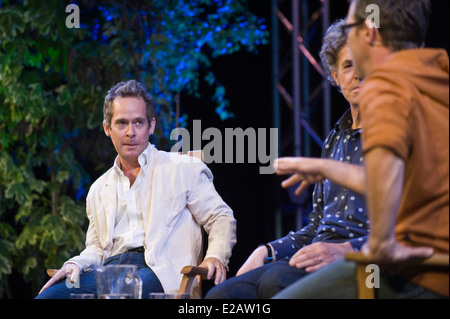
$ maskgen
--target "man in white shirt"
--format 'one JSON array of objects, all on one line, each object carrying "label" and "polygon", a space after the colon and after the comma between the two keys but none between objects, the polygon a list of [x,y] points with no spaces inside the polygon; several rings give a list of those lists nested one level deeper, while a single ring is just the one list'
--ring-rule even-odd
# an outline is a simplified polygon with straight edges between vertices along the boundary
[{"label": "man in white shirt", "polygon": [[[236,241],[236,222],[231,209],[214,189],[212,172],[201,161],[181,155],[159,151],[148,141],[155,128],[155,113],[151,96],[139,82],[132,80],[119,83],[110,90],[105,98],[103,127],[106,135],[110,137],[118,155],[113,166],[92,185],[86,200],[89,225],[86,237],[86,247],[79,255],[72,258],[45,284],[36,298],[69,298],[71,293],[96,293],[95,272],[91,270],[100,265],[113,264],[136,264],[143,283],[142,297],[146,298],[150,292],[159,292],[177,289],[181,280],[180,269],[186,265],[196,264],[202,248],[202,226],[208,235],[208,249],[201,266],[208,268],[208,278],[214,277],[216,285],[226,280],[226,271],[232,249]],[[76,288],[67,287],[65,277],[69,277]]]}]

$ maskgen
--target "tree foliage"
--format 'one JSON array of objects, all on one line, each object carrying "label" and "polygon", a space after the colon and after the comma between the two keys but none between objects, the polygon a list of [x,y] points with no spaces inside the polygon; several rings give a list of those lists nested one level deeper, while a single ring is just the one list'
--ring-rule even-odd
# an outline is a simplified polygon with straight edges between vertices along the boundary
[{"label": "tree foliage", "polygon": [[167,147],[169,132],[177,125],[182,125],[187,116],[181,116],[179,123],[175,122],[175,105],[180,92],[198,96],[199,84],[204,81],[213,88],[212,104],[221,118],[232,116],[224,88],[216,79],[211,69],[211,59],[243,50],[255,52],[258,46],[266,44],[268,36],[263,20],[248,11],[246,0],[211,0],[81,1],[76,2],[80,10],[80,28],[67,28],[66,23],[68,1],[5,1],[0,2],[0,293],[9,296],[8,277],[15,271],[34,283],[35,290],[45,280],[44,269],[50,267],[60,267],[63,262],[83,249],[86,228],[85,207],[85,196],[93,178],[101,174],[111,164],[115,154],[101,127],[103,99],[108,89],[118,82],[133,78],[143,82],[155,97],[159,119],[155,142],[162,148]]}]

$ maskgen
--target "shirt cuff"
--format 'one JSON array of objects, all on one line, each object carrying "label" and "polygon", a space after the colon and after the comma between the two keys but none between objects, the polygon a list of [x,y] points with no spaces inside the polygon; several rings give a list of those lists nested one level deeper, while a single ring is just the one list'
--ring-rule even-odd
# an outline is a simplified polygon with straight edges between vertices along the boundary
[{"label": "shirt cuff", "polygon": [[303,245],[299,247],[298,243],[293,235],[295,233],[291,232],[288,236],[279,239],[268,243],[269,244],[273,247],[274,251],[274,256],[275,260],[280,260],[286,258],[291,258]]}]

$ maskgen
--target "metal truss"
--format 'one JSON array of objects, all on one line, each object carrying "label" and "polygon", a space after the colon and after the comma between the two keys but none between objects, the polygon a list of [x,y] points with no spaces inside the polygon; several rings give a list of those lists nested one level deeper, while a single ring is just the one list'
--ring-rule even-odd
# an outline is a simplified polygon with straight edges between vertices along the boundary
[{"label": "metal truss", "polygon": [[[312,156],[312,149],[315,143],[320,149],[323,140],[331,130],[331,99],[330,87],[318,60],[318,50],[312,51],[313,45],[321,45],[323,37],[330,23],[329,8],[329,0],[271,0],[272,40],[272,54],[273,126],[279,128],[279,156]],[[308,198],[297,198],[290,193],[291,202],[297,205],[297,227],[302,228],[302,206]],[[280,212],[277,212],[276,233],[280,235]],[[314,114],[314,123],[311,115]]]}]

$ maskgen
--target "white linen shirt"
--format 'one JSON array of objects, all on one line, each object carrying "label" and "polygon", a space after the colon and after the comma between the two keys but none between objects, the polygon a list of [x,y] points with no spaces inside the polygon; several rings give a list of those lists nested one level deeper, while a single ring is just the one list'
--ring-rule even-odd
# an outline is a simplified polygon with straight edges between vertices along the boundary
[{"label": "white linen shirt", "polygon": [[[145,233],[143,223],[143,218],[138,199],[138,196],[142,182],[142,175],[140,170],[134,183],[130,186],[130,181],[128,177],[126,177],[118,165],[119,159],[117,158],[114,165],[114,172],[118,175],[117,192],[117,210],[113,235],[113,241],[112,256],[118,255],[123,253],[130,249],[144,246]],[[138,158],[138,161],[141,167],[147,166],[147,157],[144,151]]]},{"label": "white linen shirt", "polygon": [[[227,267],[236,239],[236,222],[231,209],[215,190],[212,173],[204,163],[195,158],[157,150],[152,144],[144,152],[147,157],[147,164],[142,167],[139,173],[142,178],[137,197],[138,207],[142,213],[145,236],[144,243],[146,264],[155,272],[165,291],[178,289],[182,278],[181,269],[187,265],[197,265],[198,259],[202,252],[202,227],[208,235],[208,239],[206,256],[217,256]],[[118,177],[112,166],[108,171],[95,181],[89,191],[86,201],[86,209],[89,225],[86,236],[86,247],[80,254],[67,261],[78,265],[83,270],[101,265],[107,257],[111,257],[115,246],[113,241],[117,209],[117,191]]]}]

